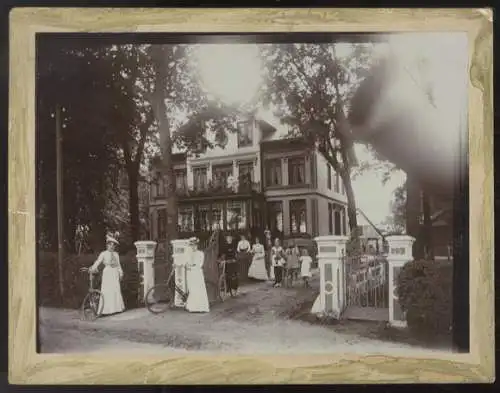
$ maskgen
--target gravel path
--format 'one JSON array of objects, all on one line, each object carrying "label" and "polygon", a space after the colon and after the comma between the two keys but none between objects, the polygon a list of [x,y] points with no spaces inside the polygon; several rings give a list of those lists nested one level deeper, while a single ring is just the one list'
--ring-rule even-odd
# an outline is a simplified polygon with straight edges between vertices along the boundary
[{"label": "gravel path", "polygon": [[[259,353],[330,353],[334,351],[356,351],[378,353],[414,351],[419,348],[367,338],[345,332],[339,332],[327,326],[320,326],[289,318],[301,304],[309,303],[317,296],[317,290],[301,288],[298,284],[295,288],[272,288],[271,283],[258,283],[243,287],[237,296],[213,307],[209,314],[191,314],[181,310],[173,310],[160,315],[153,315],[144,309],[131,310],[119,315],[101,318],[93,322],[84,322],[79,319],[78,311],[40,308],[40,340],[42,352],[84,352],[117,350],[161,352],[198,351],[217,351],[252,354]],[[317,276],[313,282],[313,289],[317,284]]]}]

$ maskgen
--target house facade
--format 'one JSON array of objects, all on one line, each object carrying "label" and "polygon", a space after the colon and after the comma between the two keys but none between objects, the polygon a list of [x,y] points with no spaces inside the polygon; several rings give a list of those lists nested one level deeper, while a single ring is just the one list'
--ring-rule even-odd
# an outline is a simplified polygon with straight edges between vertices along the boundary
[{"label": "house facade", "polygon": [[[225,147],[209,149],[198,155],[174,154],[174,166],[178,204],[178,229],[180,238],[196,235],[202,239],[207,238],[213,230],[220,229],[223,233],[244,234],[253,238],[257,236],[262,237],[265,229],[269,228],[273,236],[283,239],[306,238],[329,234],[347,234],[347,200],[341,179],[314,147],[304,144],[301,140],[283,138],[275,127],[265,121],[254,118],[248,118],[238,123],[238,133],[230,134]],[[158,162],[153,162],[149,212],[152,239],[160,241],[166,237],[166,197],[165,183],[161,177]]]}]

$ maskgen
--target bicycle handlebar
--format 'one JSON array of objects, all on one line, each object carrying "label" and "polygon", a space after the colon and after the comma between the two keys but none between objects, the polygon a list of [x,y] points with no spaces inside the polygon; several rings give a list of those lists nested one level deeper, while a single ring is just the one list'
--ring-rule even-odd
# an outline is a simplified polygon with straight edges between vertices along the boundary
[{"label": "bicycle handlebar", "polygon": [[88,272],[90,274],[98,274],[95,272],[91,271],[91,269],[86,267],[82,267],[84,268],[80,268],[80,272]]}]

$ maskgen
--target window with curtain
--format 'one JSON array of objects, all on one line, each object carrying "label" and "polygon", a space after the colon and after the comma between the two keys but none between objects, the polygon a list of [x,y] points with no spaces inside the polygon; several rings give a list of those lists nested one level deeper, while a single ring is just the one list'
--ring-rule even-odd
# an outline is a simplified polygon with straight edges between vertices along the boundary
[{"label": "window with curtain", "polygon": [[233,165],[232,164],[228,164],[224,165],[212,166],[212,179],[214,183],[215,184],[219,186],[226,187],[228,186],[228,179],[233,173]]},{"label": "window with curtain", "polygon": [[212,204],[211,219],[212,220],[211,227],[212,230],[220,229],[224,229],[224,225],[223,214],[224,208],[223,204],[219,203],[214,203],[216,204]]},{"label": "window with curtain", "polygon": [[252,122],[250,121],[246,121],[242,122],[238,122],[238,147],[244,147],[251,146],[253,143],[253,129]]},{"label": "window with curtain", "polygon": [[240,182],[243,181],[253,182],[254,180],[254,164],[251,162],[247,162],[243,163],[239,163],[239,176]]},{"label": "window with curtain", "polygon": [[341,235],[341,214],[339,210],[335,208],[334,213],[334,234],[337,235]]},{"label": "window with curtain", "polygon": [[181,191],[183,191],[187,189],[187,170],[185,169],[178,169],[174,171],[175,179],[176,190]]},{"label": "window with curtain", "polygon": [[305,157],[294,157],[288,159],[288,167],[289,185],[298,185],[306,183],[305,174]]},{"label": "window with curtain", "polygon": [[166,226],[167,224],[167,215],[166,208],[163,208],[158,210],[157,215],[157,232],[158,240],[165,240],[167,236]]},{"label": "window with curtain", "polygon": [[293,233],[307,233],[307,213],[306,200],[291,200],[290,203],[290,231],[293,235]]},{"label": "window with curtain", "polygon": [[333,235],[333,205],[330,203],[328,203],[328,215],[329,233],[331,235]]},{"label": "window with curtain", "polygon": [[194,189],[198,191],[207,189],[207,168],[205,167],[199,167],[197,168],[193,168],[193,185]]},{"label": "window with curtain", "polygon": [[161,172],[157,172],[156,175],[156,182],[155,180],[156,186],[156,197],[161,197],[165,196],[165,182]]},{"label": "window with curtain", "polygon": [[206,204],[201,204],[197,205],[197,226],[199,230],[205,232],[210,231],[211,227],[210,217],[209,216],[210,210],[210,206]]},{"label": "window with curtain", "polygon": [[190,232],[194,231],[194,216],[193,207],[191,206],[179,206],[178,213],[178,227],[180,232]]},{"label": "window with curtain", "polygon": [[280,158],[278,159],[270,159],[265,161],[266,185],[269,186],[273,186],[282,185],[282,163]]},{"label": "window with curtain", "polygon": [[227,201],[227,228],[230,230],[235,230],[246,229],[247,225],[246,224],[247,220],[246,207],[246,203],[239,201]]},{"label": "window with curtain", "polygon": [[275,202],[268,202],[267,205],[268,217],[268,221],[269,229],[273,232],[283,232],[283,204],[279,200]]}]

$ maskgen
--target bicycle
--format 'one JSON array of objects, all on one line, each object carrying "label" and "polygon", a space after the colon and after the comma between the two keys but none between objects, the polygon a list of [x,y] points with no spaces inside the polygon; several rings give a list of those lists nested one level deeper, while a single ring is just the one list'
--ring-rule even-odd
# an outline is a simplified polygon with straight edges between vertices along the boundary
[{"label": "bicycle", "polygon": [[[144,298],[145,305],[150,312],[154,314],[160,314],[165,312],[174,306],[175,293],[180,296],[183,303],[187,301],[189,295],[189,291],[185,291],[180,287],[179,287],[175,281],[175,267],[179,267],[174,264],[174,268],[170,272],[165,282],[155,285],[148,290]],[[205,284],[206,286],[207,294],[217,290],[214,284],[206,281]],[[189,270],[189,267],[185,268]]]},{"label": "bicycle", "polygon": [[79,272],[85,272],[89,274],[89,285],[88,292],[83,301],[81,307],[81,319],[87,321],[95,321],[102,313],[103,308],[104,304],[104,299],[100,290],[94,288],[94,277],[97,273],[92,272],[89,268],[81,268]]}]

